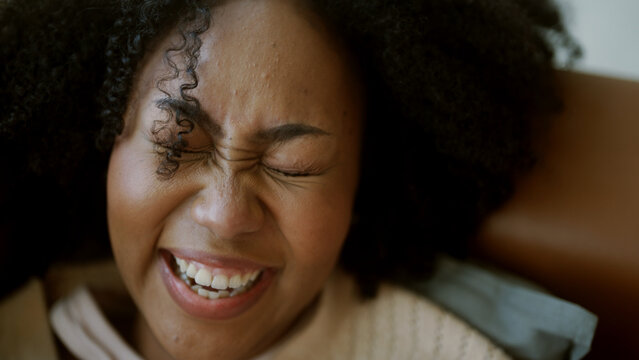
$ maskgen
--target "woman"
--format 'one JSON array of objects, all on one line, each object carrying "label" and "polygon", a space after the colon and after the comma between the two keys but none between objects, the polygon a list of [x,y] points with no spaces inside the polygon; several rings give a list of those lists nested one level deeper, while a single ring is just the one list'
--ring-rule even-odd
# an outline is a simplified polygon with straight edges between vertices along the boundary
[{"label": "woman", "polygon": [[[11,136],[7,148],[27,143],[31,166],[42,173],[56,173],[63,184],[81,183],[94,197],[96,181],[78,175],[85,167],[98,174],[93,157],[82,156],[98,127],[98,111],[103,123],[97,140],[109,155],[106,181],[108,232],[118,269],[139,312],[130,340],[142,356],[156,358],[287,358],[340,356],[346,358],[504,356],[478,334],[426,301],[396,287],[383,285],[374,301],[363,303],[351,292],[356,285],[364,296],[373,297],[383,279],[399,281],[424,277],[435,250],[460,253],[482,217],[507,198],[513,179],[533,161],[529,138],[538,128],[531,123],[559,109],[553,86],[552,50],[542,34],[549,29],[561,35],[562,27],[554,8],[546,3],[477,1],[407,2],[393,5],[364,2],[239,0],[222,2],[182,2],[43,4],[41,9],[7,2],[3,10],[3,59],[8,65],[1,78],[6,85],[2,129]],[[59,330],[60,312],[53,312],[54,328],[73,353],[78,350]],[[29,143],[52,131],[54,135],[35,147]],[[338,260],[357,280],[334,269]],[[43,34],[54,39],[23,46]],[[80,227],[74,236],[100,227]],[[56,162],[46,156],[49,149],[55,149]],[[65,171],[46,169],[63,164]],[[105,52],[105,63],[95,56]]]}]

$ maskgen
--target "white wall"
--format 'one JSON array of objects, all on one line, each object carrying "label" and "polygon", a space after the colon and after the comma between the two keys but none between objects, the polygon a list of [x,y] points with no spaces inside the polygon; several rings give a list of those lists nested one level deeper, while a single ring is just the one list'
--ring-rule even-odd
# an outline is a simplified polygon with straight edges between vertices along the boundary
[{"label": "white wall", "polygon": [[568,28],[582,46],[584,53],[582,60],[576,64],[576,68],[581,71],[639,80],[639,0],[557,0],[562,7]]}]

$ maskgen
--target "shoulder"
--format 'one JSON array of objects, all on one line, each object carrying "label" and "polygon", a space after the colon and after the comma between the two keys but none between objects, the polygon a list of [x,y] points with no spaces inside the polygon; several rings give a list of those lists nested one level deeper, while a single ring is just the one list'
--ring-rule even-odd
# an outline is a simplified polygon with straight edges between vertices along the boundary
[{"label": "shoulder", "polygon": [[287,341],[277,359],[290,359],[309,354],[323,354],[322,358],[347,359],[490,359],[509,359],[506,355],[478,332],[454,316],[423,297],[391,284],[383,284],[377,296],[373,299],[365,301],[359,298],[354,280],[348,275],[338,272],[331,278],[320,300],[320,303],[313,317],[304,328]]},{"label": "shoulder", "polygon": [[416,354],[435,359],[507,359],[507,356],[480,333],[468,324],[424,297],[392,284],[382,284],[378,295],[371,303],[361,305],[363,309],[363,316],[375,320],[371,325],[378,331],[379,338],[385,338],[388,347],[394,341],[402,347],[405,358],[411,358]]}]

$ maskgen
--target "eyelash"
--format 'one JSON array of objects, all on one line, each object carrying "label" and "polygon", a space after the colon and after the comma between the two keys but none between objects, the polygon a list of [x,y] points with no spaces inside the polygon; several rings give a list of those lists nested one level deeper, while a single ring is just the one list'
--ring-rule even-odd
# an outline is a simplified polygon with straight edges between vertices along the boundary
[{"label": "eyelash", "polygon": [[[169,160],[176,163],[179,166],[175,169],[175,173],[178,170],[180,165],[187,162],[202,161],[212,156],[212,151],[208,150],[204,151],[197,151],[185,149],[180,149],[172,145],[159,142],[152,142],[155,146],[154,151],[157,156],[164,162]],[[307,171],[287,171],[275,168],[262,163],[260,165],[266,170],[272,173],[289,178],[306,177],[316,175]],[[202,157],[200,158],[188,160],[183,158],[183,156],[178,157],[170,155],[169,154],[177,151],[181,155],[187,154],[188,155],[202,155]]]},{"label": "eyelash", "polygon": [[310,176],[314,175],[308,172],[293,172],[285,171],[270,167],[263,164],[262,166],[263,166],[270,171],[274,172],[280,175],[287,177],[304,177]]}]

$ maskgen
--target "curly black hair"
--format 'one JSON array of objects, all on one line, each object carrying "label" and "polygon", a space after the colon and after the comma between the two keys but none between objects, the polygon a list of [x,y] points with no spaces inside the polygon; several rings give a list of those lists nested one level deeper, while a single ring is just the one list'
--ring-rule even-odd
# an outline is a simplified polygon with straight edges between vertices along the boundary
[{"label": "curly black hair", "polygon": [[[357,196],[353,224],[341,256],[341,265],[358,277],[364,295],[372,295],[381,279],[420,279],[429,273],[434,254],[444,251],[462,257],[481,220],[509,197],[515,180],[535,162],[532,139],[544,130],[548,117],[562,108],[554,83],[553,59],[557,48],[567,49],[573,59],[580,50],[565,31],[557,7],[549,0],[406,0],[394,2],[382,0],[307,0],[310,5],[346,44],[356,61],[366,93],[366,109],[361,180]],[[29,253],[30,270],[7,279],[5,293],[29,275],[42,273],[52,260],[79,258],[86,259],[109,253],[105,215],[105,170],[113,139],[122,131],[122,121],[137,70],[146,55],[170,29],[179,29],[183,39],[181,46],[164,51],[185,54],[192,82],[184,83],[180,95],[191,102],[188,91],[198,85],[197,62],[200,34],[208,28],[213,1],[185,0],[62,0],[34,1],[8,0],[0,3],[1,118],[0,129],[3,173],[0,205],[5,216],[0,223],[2,274],[14,274],[25,258],[13,254]],[[168,176],[177,169],[180,141],[179,136],[159,171]],[[184,121],[184,117],[172,113],[173,121]]]}]

